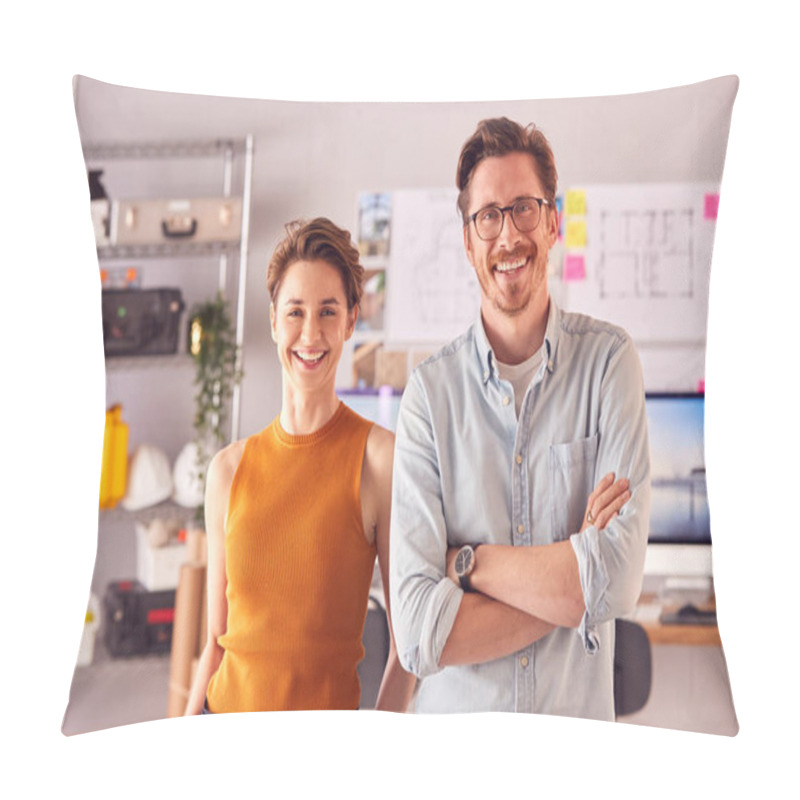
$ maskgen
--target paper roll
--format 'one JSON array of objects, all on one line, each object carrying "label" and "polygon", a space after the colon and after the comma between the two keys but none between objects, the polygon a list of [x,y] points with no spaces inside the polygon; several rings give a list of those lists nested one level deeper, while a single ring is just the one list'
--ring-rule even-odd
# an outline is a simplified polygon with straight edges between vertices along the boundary
[{"label": "paper roll", "polygon": [[207,593],[207,582],[205,579],[205,570],[204,575],[202,594],[201,597],[201,613],[197,652],[197,656],[200,656],[206,641],[207,635],[208,614]]},{"label": "paper roll", "polygon": [[186,533],[186,542],[187,546],[186,559],[189,562],[205,564],[207,559],[206,542],[206,532],[201,528],[189,528]]},{"label": "paper roll", "polygon": [[167,716],[172,717],[182,716],[185,710],[192,679],[192,661],[197,655],[200,643],[200,632],[206,569],[204,565],[187,563],[181,566],[175,604],[175,612],[172,637]]}]

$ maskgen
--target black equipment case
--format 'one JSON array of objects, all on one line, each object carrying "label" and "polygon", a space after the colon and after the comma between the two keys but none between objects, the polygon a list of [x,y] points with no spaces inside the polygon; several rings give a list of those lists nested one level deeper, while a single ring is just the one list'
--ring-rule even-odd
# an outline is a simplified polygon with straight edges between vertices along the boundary
[{"label": "black equipment case", "polygon": [[104,628],[106,648],[112,656],[128,656],[170,652],[171,648],[176,590],[148,591],[140,582],[133,580],[113,582],[108,585],[104,599]]},{"label": "black equipment case", "polygon": [[102,291],[102,307],[104,350],[106,356],[151,355],[173,354],[177,352],[180,315],[185,307],[180,290],[175,288],[135,289],[110,289]]}]

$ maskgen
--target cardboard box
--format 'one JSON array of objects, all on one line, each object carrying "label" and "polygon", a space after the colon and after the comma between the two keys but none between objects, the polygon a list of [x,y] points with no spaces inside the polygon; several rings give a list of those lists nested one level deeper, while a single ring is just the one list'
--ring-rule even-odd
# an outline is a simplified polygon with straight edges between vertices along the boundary
[{"label": "cardboard box", "polygon": [[375,378],[375,386],[382,386],[387,385],[398,390],[403,390],[406,386],[408,375],[408,350],[389,350],[384,348],[377,351],[376,355]]},{"label": "cardboard box", "polygon": [[181,566],[187,559],[187,547],[185,542],[171,542],[159,547],[154,547],[149,544],[147,536],[147,529],[140,523],[136,523],[137,545],[137,579],[150,591],[154,591],[177,588],[179,580]]}]

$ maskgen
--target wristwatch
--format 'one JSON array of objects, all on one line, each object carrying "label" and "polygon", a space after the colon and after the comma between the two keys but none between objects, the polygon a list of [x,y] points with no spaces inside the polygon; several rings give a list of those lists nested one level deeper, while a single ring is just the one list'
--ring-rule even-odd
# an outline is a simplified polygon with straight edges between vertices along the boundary
[{"label": "wristwatch", "polygon": [[455,572],[463,591],[471,591],[470,576],[475,566],[475,551],[479,545],[475,544],[473,545],[465,545],[460,548],[456,554],[454,565]]}]

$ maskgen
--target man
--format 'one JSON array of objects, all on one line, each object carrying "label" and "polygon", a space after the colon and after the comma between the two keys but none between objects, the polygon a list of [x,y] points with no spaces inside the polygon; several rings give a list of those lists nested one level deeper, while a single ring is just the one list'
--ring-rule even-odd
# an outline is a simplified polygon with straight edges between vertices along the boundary
[{"label": "man", "polygon": [[406,669],[424,679],[417,694],[416,711],[512,710],[614,720],[613,692],[614,619],[633,608],[641,588],[650,503],[648,447],[641,366],[629,336],[617,326],[560,310],[548,295],[547,256],[557,238],[556,169],[550,146],[541,132],[503,118],[483,121],[462,149],[457,175],[465,248],[481,288],[480,317],[467,332],[414,370],[404,394],[396,434],[390,559],[392,616],[398,652]]}]

